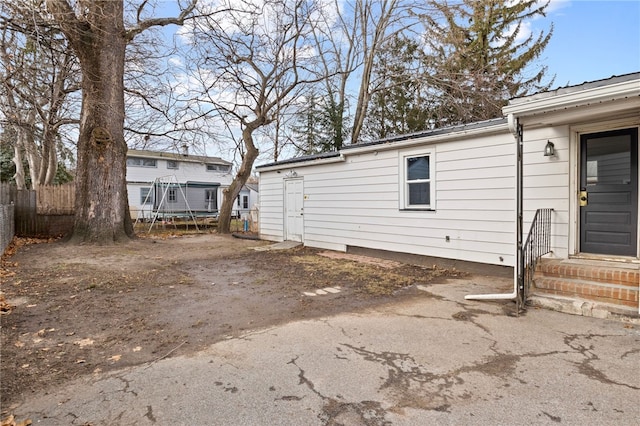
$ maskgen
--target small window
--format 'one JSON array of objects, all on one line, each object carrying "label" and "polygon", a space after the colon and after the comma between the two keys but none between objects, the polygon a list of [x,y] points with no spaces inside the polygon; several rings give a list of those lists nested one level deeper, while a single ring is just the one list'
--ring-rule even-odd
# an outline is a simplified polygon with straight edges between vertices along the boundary
[{"label": "small window", "polygon": [[416,155],[405,155],[401,156],[401,167],[403,179],[400,197],[401,209],[421,209],[428,210],[433,209],[432,195],[433,189],[433,178],[432,155],[429,153],[421,153]]},{"label": "small window", "polygon": [[144,187],[140,188],[140,204],[143,205],[149,204],[153,204],[153,197],[151,192],[151,188],[147,187]]},{"label": "small window", "polygon": [[230,167],[229,165],[217,164],[206,164],[206,170],[208,171],[217,172],[221,172],[226,173],[230,171]]},{"label": "small window", "polygon": [[142,167],[157,167],[157,161],[154,159],[145,158],[137,157],[128,157],[127,160],[127,166]]},{"label": "small window", "polygon": [[167,199],[169,203],[176,203],[177,201],[177,190],[174,188],[169,188],[167,192]]},{"label": "small window", "polygon": [[167,169],[177,169],[179,168],[178,163],[178,161],[172,160],[168,160],[167,159],[166,164]]},{"label": "small window", "polygon": [[246,195],[245,194],[242,198],[243,209],[248,209],[249,206],[247,205],[249,204],[248,200],[248,196]]}]

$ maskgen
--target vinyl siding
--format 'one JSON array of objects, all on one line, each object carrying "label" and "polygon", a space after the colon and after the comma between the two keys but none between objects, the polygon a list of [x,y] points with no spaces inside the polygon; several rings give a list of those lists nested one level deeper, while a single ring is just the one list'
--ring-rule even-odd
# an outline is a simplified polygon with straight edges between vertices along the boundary
[{"label": "vinyl siding", "polygon": [[[534,129],[525,129],[523,136],[523,159],[524,163],[523,174],[523,241],[526,240],[536,209],[543,208],[553,208],[551,232],[551,246],[554,256],[568,258],[569,247],[570,157],[577,147],[570,150],[570,135],[569,126],[557,126]],[[555,157],[545,157],[543,153],[548,140],[554,144],[556,153]]]},{"label": "vinyl siding", "polygon": [[[232,180],[232,173],[226,173],[207,171],[205,163],[183,162],[176,160],[179,164],[178,169],[167,169],[167,159],[156,159],[156,167],[127,166],[128,198],[131,216],[135,219],[142,209],[148,213],[151,209],[151,205],[142,206],[140,198],[140,187],[151,187],[155,179],[161,179],[166,182],[177,182],[183,184],[187,182],[195,182],[219,184],[217,195],[217,204],[219,209],[222,202],[222,188],[228,186]],[[188,202],[192,211],[206,211],[204,188],[189,188],[186,192]],[[178,202],[167,206],[165,210],[180,211],[186,210],[186,205],[180,192],[178,189]]]},{"label": "vinyl siding", "polygon": [[[503,134],[401,149],[394,149],[351,155],[345,149],[346,161],[336,163],[307,166],[292,164],[291,168],[304,180],[304,242],[307,246],[345,250],[347,246],[354,246],[495,264],[514,266],[515,194],[515,145],[512,135],[505,129]],[[430,152],[435,171],[431,195],[435,210],[403,210],[400,205],[401,168],[402,156],[408,153],[412,155]],[[260,232],[262,238],[277,241],[283,240],[284,223],[283,212],[284,172],[269,171],[260,173]]]}]

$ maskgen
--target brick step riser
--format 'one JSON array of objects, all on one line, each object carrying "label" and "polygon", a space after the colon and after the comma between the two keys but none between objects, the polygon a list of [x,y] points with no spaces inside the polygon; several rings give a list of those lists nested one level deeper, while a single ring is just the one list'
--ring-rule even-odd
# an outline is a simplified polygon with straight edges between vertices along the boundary
[{"label": "brick step riser", "polygon": [[534,279],[535,285],[534,293],[546,293],[571,297],[576,297],[633,307],[637,307],[639,294],[638,287],[614,284],[600,285],[603,283],[591,282],[587,282],[575,279],[548,277],[537,277]]},{"label": "brick step riser", "polygon": [[638,271],[618,270],[594,268],[593,269],[569,267],[546,267],[543,265],[537,269],[536,274],[540,276],[558,279],[565,279],[586,280],[594,282],[599,282],[607,284],[612,284],[635,287],[638,287],[640,282],[640,274]]}]

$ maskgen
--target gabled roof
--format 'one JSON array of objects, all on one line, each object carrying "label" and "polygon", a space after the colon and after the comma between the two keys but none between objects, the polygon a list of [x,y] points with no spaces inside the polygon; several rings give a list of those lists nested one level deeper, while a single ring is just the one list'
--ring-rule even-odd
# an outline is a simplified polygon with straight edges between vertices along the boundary
[{"label": "gabled roof", "polygon": [[127,157],[135,157],[159,159],[171,160],[185,162],[192,162],[214,164],[232,165],[232,163],[221,158],[217,157],[204,156],[185,154],[145,150],[141,150],[129,149],[127,153]]},{"label": "gabled roof", "polygon": [[247,183],[246,182],[245,187],[251,191],[258,192],[259,192],[259,187],[257,183]]}]

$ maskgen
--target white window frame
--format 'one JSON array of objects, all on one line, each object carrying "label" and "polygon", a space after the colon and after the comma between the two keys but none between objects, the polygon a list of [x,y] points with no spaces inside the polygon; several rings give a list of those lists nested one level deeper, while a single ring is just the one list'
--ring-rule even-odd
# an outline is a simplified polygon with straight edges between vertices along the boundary
[{"label": "white window frame", "polygon": [[208,188],[204,190],[205,200],[205,208],[209,211],[217,211],[218,209],[217,194],[217,188]]},{"label": "white window frame", "polygon": [[169,169],[179,169],[179,162],[176,160],[166,160],[166,168]]},{"label": "white window frame", "polygon": [[127,157],[126,165],[129,167],[138,167],[153,168],[157,168],[157,160],[152,158],[138,157],[133,156],[131,157]]},{"label": "white window frame", "polygon": [[[435,196],[436,192],[435,171],[435,150],[432,148],[426,149],[417,149],[404,151],[400,151],[398,156],[399,166],[399,209],[411,211],[417,210],[424,211],[432,211],[436,209],[436,200]],[[429,158],[429,178],[411,181],[408,181],[408,176],[407,159],[412,158],[425,156]],[[409,183],[422,183],[429,182],[429,204],[410,204],[409,199]]]},{"label": "white window frame", "polygon": [[152,205],[154,201],[153,199],[152,188],[150,187],[141,187],[140,190],[140,204],[143,205]]},{"label": "white window frame", "polygon": [[222,173],[229,173],[230,171],[230,165],[221,164],[207,163],[205,167],[205,168],[207,172]]},{"label": "white window frame", "polygon": [[167,202],[170,203],[177,203],[177,188],[168,188],[167,193]]}]

